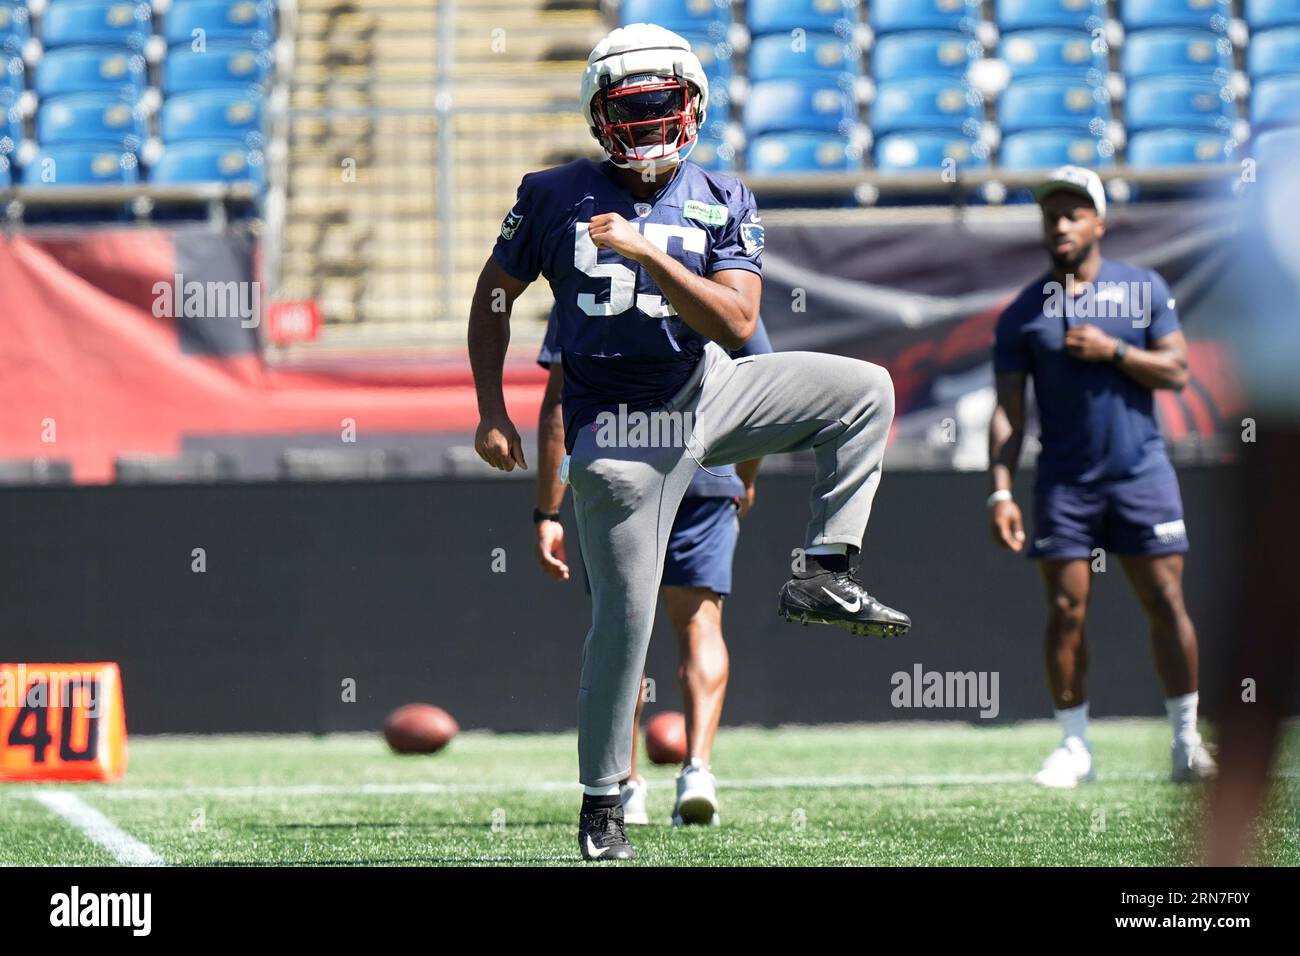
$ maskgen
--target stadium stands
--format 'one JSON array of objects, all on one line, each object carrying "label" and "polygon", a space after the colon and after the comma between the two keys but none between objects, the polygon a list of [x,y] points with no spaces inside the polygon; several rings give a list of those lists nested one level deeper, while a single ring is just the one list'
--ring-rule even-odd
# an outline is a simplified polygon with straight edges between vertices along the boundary
[{"label": "stadium stands", "polygon": [[[1296,121],[1300,74],[1300,0],[611,0],[600,5],[521,0],[483,0],[451,7],[432,0],[356,4],[345,0],[42,0],[0,0],[0,155],[8,160],[0,188],[40,181],[27,167],[55,150],[79,150],[93,157],[124,154],[130,167],[108,172],[110,181],[173,184],[210,180],[264,186],[269,168],[284,168],[288,178],[279,262],[286,295],[321,300],[329,322],[378,317],[414,324],[470,294],[475,268],[468,251],[490,242],[496,223],[455,224],[455,242],[445,240],[453,205],[508,209],[522,172],[593,152],[594,145],[572,107],[573,87],[590,44],[613,23],[652,19],[687,36],[711,79],[708,117],[692,159],[709,168],[795,182],[932,169],[954,164],[964,171],[1023,173],[1072,161],[1118,171],[1228,162],[1241,138]],[[275,166],[269,122],[284,114],[272,93],[277,81],[288,89],[284,167]],[[276,31],[293,28],[294,57],[277,56]],[[338,166],[353,160],[356,180],[341,180]],[[989,85],[987,68],[1005,69],[1005,78]],[[499,50],[488,41],[506,23]]]},{"label": "stadium stands", "polygon": [[[0,0],[0,155],[5,156],[4,186],[92,186],[98,184],[232,182],[263,184],[264,104],[273,74],[276,15],[274,4],[252,0],[155,0],[46,0],[42,4]],[[109,203],[103,217],[119,219],[121,207]],[[93,207],[86,207],[85,218],[97,218]]]},{"label": "stadium stands", "polygon": [[1124,0],[1118,4],[1121,15],[1121,20],[1126,30],[1131,31],[1170,27],[1187,27],[1222,30],[1226,27],[1226,22],[1231,16],[1231,0]]},{"label": "stadium stands", "polygon": [[1107,140],[1073,131],[1048,129],[1027,131],[1006,135],[1000,146],[1000,164],[1004,169],[1017,171],[1043,169],[1069,164],[1103,168],[1113,166],[1113,148]]},{"label": "stadium stands", "polygon": [[0,56],[12,56],[21,54],[26,43],[30,37],[28,10],[25,5],[9,2],[0,2]]},{"label": "stadium stands", "polygon": [[997,0],[995,18],[998,28],[1004,32],[1044,28],[1055,28],[1092,30],[1102,26],[1107,17],[1106,0]]},{"label": "stadium stands", "polygon": [[848,39],[858,18],[857,0],[748,0],[746,5],[749,32],[756,37],[766,34],[789,34],[796,29],[808,33],[829,32]]},{"label": "stadium stands", "polygon": [[43,146],[69,146],[73,145],[110,147],[135,153],[140,150],[148,134],[145,116],[133,100],[111,93],[85,93],[58,97],[42,107],[37,117],[37,140]]},{"label": "stadium stands", "polygon": [[1126,123],[1130,132],[1161,128],[1230,132],[1235,118],[1235,109],[1228,90],[1213,80],[1179,76],[1161,76],[1136,81],[1129,87],[1126,106]]},{"label": "stadium stands", "polygon": [[1300,25],[1300,0],[1244,0],[1245,19],[1253,30],[1266,30],[1287,25]]},{"label": "stadium stands", "polygon": [[750,143],[747,165],[750,170],[757,173],[803,173],[829,171],[850,171],[861,168],[861,157],[853,152],[846,138],[832,134],[794,132],[790,133],[774,133],[757,137]]},{"label": "stadium stands", "polygon": [[998,106],[998,122],[1003,133],[1011,133],[1039,129],[1063,129],[1100,134],[1111,117],[1108,97],[1105,88],[1066,78],[1054,77],[1039,77],[1012,82],[1001,96]]},{"label": "stadium stands", "polygon": [[1251,40],[1246,59],[1248,73],[1254,79],[1281,74],[1300,72],[1300,25],[1274,28],[1256,34]]},{"label": "stadium stands", "polygon": [[961,30],[972,31],[980,18],[980,5],[978,0],[874,0],[870,4],[870,22],[878,37],[905,30]]},{"label": "stadium stands", "polygon": [[1162,129],[1136,133],[1127,146],[1128,162],[1135,168],[1146,169],[1170,166],[1221,163],[1229,158],[1231,150],[1227,137],[1178,129]]},{"label": "stadium stands", "polygon": [[965,169],[985,168],[988,164],[988,151],[978,142],[952,133],[932,131],[889,134],[883,137],[875,145],[875,160],[877,168],[886,171],[909,171],[944,168],[946,163]]},{"label": "stadium stands", "polygon": [[1287,75],[1275,76],[1260,80],[1255,88],[1251,103],[1251,123],[1261,127],[1300,123],[1300,73]]},{"label": "stadium stands", "polygon": [[99,45],[124,47],[134,51],[142,51],[148,38],[152,35],[152,11],[149,3],[105,3],[100,0],[67,0],[50,4],[41,21],[41,40],[46,50],[81,45]]},{"label": "stadium stands", "polygon": [[893,132],[922,129],[974,133],[984,114],[977,95],[958,80],[939,77],[922,77],[881,85],[871,112],[872,133],[877,137]]},{"label": "stadium stands", "polygon": [[919,30],[890,34],[880,39],[873,52],[873,75],[878,83],[928,76],[941,76],[959,78],[964,75],[972,59],[980,57],[978,45],[972,43],[971,38],[957,31],[940,31]]},{"label": "stadium stands", "polygon": [[1154,76],[1206,76],[1222,82],[1227,81],[1233,69],[1232,47],[1227,38],[1206,30],[1173,29],[1143,31],[1130,36],[1124,45],[1122,61],[1124,74],[1131,80]]},{"label": "stadium stands", "polygon": [[111,147],[87,145],[44,146],[23,169],[23,184],[30,186],[74,186],[135,183],[138,179],[138,165],[133,154]]},{"label": "stadium stands", "polygon": [[861,73],[858,50],[850,43],[833,34],[809,34],[801,46],[795,47],[787,35],[771,35],[758,37],[753,43],[748,55],[749,77],[751,82],[758,83],[773,80],[830,80],[834,82],[845,76],[851,81]]}]

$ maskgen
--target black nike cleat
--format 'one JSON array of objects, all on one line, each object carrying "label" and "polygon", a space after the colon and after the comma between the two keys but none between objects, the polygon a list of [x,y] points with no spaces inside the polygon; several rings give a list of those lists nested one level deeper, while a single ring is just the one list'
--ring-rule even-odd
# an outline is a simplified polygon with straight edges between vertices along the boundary
[{"label": "black nike cleat", "polygon": [[870,596],[862,585],[848,571],[836,572],[827,571],[804,578],[794,577],[784,585],[779,596],[778,614],[787,620],[804,624],[815,623],[841,627],[861,636],[891,637],[906,634],[911,626],[910,618],[905,614],[886,606]]},{"label": "black nike cleat", "polygon": [[[589,861],[612,860],[631,860],[636,858],[636,853],[625,832],[623,807],[618,795],[608,798],[596,798],[584,795],[579,824],[579,843],[583,859]],[[609,799],[613,804],[606,803]]]}]

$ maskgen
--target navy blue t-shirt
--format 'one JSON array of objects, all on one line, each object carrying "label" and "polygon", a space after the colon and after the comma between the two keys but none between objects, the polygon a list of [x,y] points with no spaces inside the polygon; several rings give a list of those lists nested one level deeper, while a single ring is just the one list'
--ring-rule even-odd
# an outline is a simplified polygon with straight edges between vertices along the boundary
[{"label": "navy blue t-shirt", "polygon": [[[744,495],[744,486],[733,465],[699,467],[687,492],[687,497],[740,497]],[[554,307],[549,318],[545,338],[538,355],[537,363],[548,370],[553,362],[561,358],[562,350],[556,346],[557,325]],[[771,353],[773,349],[761,317],[750,340],[742,348],[730,351],[732,358]]]},{"label": "navy blue t-shirt", "polygon": [[493,253],[503,270],[525,283],[545,275],[555,297],[556,344],[562,354],[565,376],[563,399],[567,448],[571,449],[575,435],[604,411],[646,411],[668,400],[684,385],[703,354],[707,340],[681,320],[643,266],[607,248],[597,249],[588,234],[590,219],[600,213],[617,212],[689,270],[702,276],[734,268],[760,273],[764,236],[751,192],[739,180],[684,162],[655,196],[641,201],[621,187],[612,164],[582,159],[523,177],[515,204],[506,217]]},{"label": "navy blue t-shirt", "polygon": [[1038,465],[1038,485],[1121,480],[1172,472],[1154,412],[1154,393],[1108,362],[1085,362],[1070,355],[1064,347],[1065,330],[1072,325],[1091,324],[1131,345],[1144,348],[1181,328],[1167,285],[1155,271],[1104,259],[1093,287],[1070,303],[1049,272],[1029,285],[1002,314],[997,322],[994,352],[994,373],[1024,372],[1032,376],[1041,427],[1041,452]]}]

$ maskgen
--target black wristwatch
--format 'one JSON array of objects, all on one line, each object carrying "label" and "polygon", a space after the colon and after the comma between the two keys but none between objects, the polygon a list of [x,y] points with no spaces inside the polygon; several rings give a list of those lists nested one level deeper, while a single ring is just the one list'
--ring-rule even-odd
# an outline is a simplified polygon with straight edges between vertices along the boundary
[{"label": "black wristwatch", "polygon": [[534,508],[533,513],[533,518],[534,524],[538,524],[544,521],[549,521],[560,522],[560,515],[558,512],[550,513],[541,511],[540,509]]},{"label": "black wristwatch", "polygon": [[1116,348],[1111,360],[1112,364],[1117,364],[1121,363],[1129,348],[1128,343],[1121,339],[1116,339],[1117,343]]}]

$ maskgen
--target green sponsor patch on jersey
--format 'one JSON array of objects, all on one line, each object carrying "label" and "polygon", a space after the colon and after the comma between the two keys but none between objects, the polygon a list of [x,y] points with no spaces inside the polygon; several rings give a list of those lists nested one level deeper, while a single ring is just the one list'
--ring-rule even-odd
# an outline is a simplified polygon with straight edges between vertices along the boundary
[{"label": "green sponsor patch on jersey", "polygon": [[697,200],[688,200],[683,207],[683,217],[697,220],[709,225],[722,225],[726,223],[728,216],[728,211],[726,205],[717,205],[707,204]]}]

